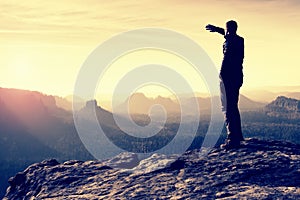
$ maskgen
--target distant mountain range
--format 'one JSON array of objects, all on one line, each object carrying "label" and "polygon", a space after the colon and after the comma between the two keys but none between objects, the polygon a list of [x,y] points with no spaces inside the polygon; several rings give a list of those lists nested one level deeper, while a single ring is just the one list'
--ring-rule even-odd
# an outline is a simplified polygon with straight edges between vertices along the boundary
[{"label": "distant mountain range", "polygon": [[36,92],[28,91],[25,90],[9,89],[0,88],[0,100],[2,103],[2,108],[5,108],[5,112],[1,112],[1,115],[5,116],[10,115],[15,116],[15,120],[10,121],[15,126],[22,126],[28,133],[50,148],[60,153],[58,156],[59,159],[65,159],[73,156],[83,158],[89,155],[83,146],[78,136],[73,123],[73,117],[72,113],[61,108],[57,107],[55,97]]},{"label": "distant mountain range", "polygon": [[243,94],[250,97],[254,100],[256,101],[265,102],[269,102],[274,100],[279,96],[283,96],[300,100],[300,86],[280,87],[272,86],[274,87],[263,87],[250,90],[248,89],[242,91]]},{"label": "distant mountain range", "polygon": [[[188,114],[192,115],[196,114],[195,109],[190,105],[195,99],[198,103],[200,112],[204,113],[206,114],[210,112],[211,102],[211,97],[189,97],[189,96],[182,98],[182,103],[169,97],[163,97],[159,96],[155,98],[151,98],[147,97],[142,93],[135,93],[128,98],[125,102],[116,107],[114,112],[119,113],[126,113],[128,108],[130,114],[141,114],[148,115],[151,108],[156,105],[160,105],[164,108],[167,113],[174,114],[181,114],[180,106],[188,110]],[[266,104],[259,102],[254,101],[250,99],[243,95],[240,95],[239,105],[240,111],[253,111],[258,110],[263,108]],[[151,114],[156,115],[161,115],[161,110],[157,109],[151,110]]]},{"label": "distant mountain range", "polygon": [[[127,112],[127,109],[129,109],[129,113],[132,114],[144,114],[148,115],[151,108],[156,105],[161,105],[167,112],[174,113],[180,113],[180,107],[178,103],[170,98],[166,97],[159,96],[155,98],[151,98],[147,97],[142,93],[135,93],[129,97],[125,102],[118,106],[114,110],[114,112],[119,113],[123,113]],[[153,109],[152,113],[157,114],[161,114],[159,109]]]},{"label": "distant mountain range", "polygon": [[[179,113],[180,111],[179,103],[174,96],[167,97],[161,96],[154,98],[148,97],[142,93],[134,93],[123,102],[119,102],[119,104],[114,109],[114,113],[125,113],[127,109],[127,105],[129,105],[129,109],[131,114],[137,114],[148,115],[151,107],[157,104],[161,105],[170,113]],[[284,91],[285,87],[277,87],[273,90],[267,89],[263,89],[247,90],[240,94],[239,107],[241,111],[254,111],[259,110],[270,102],[275,100],[279,96],[283,96],[295,99],[300,100],[300,87],[294,86],[296,87],[291,87],[289,91]],[[193,98],[197,98],[198,103],[201,111],[204,112],[209,112],[210,104],[210,99],[209,94],[203,93],[196,93],[194,94],[179,94],[180,98],[183,99],[182,106],[189,107],[189,103]],[[73,94],[68,96],[64,97],[53,96],[56,102],[56,106],[65,110],[72,111]],[[108,99],[103,100],[102,98],[98,99],[98,103],[107,110],[112,111],[111,104]],[[84,107],[86,100],[79,97],[75,97],[75,107],[79,109]],[[161,110],[155,106],[151,114],[161,114]]]},{"label": "distant mountain range", "polygon": [[7,179],[21,169],[25,168],[30,164],[49,158],[56,158],[62,161],[72,159],[87,160],[94,159],[87,150],[86,150],[78,136],[73,123],[72,113],[56,106],[56,102],[55,97],[36,92],[21,90],[0,88],[0,198],[4,194],[7,183]]},{"label": "distant mountain range", "polygon": [[[31,163],[40,161],[47,158],[55,158],[61,161],[73,159],[82,160],[87,160],[94,159],[92,155],[87,151],[75,129],[72,112],[70,112],[71,107],[70,99],[63,98],[44,94],[37,92],[23,90],[0,88],[0,187],[0,198],[3,193],[7,178],[11,176]],[[111,138],[119,145],[124,145],[123,148],[128,150],[148,152],[153,148],[159,148],[170,141],[178,129],[178,124],[167,120],[167,124],[158,135],[153,138],[158,142],[148,146],[144,145],[153,142],[149,139],[135,139],[129,138],[119,128],[114,120],[112,113],[97,105],[97,101],[90,101],[86,103],[81,99],[75,100],[83,107],[79,111],[90,128],[91,114],[95,107],[97,119],[108,133]],[[148,109],[157,104],[164,106],[167,111],[176,114],[180,113],[180,108],[178,102],[168,97],[149,98],[143,94],[139,93],[133,95],[119,106],[120,111],[129,105],[130,112],[134,113],[133,119],[138,124],[144,126],[151,122],[148,116]],[[263,111],[271,116],[278,117],[282,117],[286,119],[299,119],[299,100],[283,97],[279,97],[265,107],[265,104],[254,101],[242,95],[240,97],[240,107],[241,111],[255,111],[260,110],[259,117]],[[210,105],[210,98],[206,97],[196,97],[200,107],[200,111],[204,112],[209,111]],[[130,131],[138,133],[139,130],[130,127],[129,119],[119,116],[119,118],[127,127]],[[182,103],[187,108],[193,97],[187,96]],[[162,110],[154,109],[152,114],[160,114]],[[205,132],[207,126],[203,125],[200,132]],[[99,145],[96,140],[94,145]],[[254,119],[260,119],[255,115]],[[104,155],[108,152],[102,152]]]},{"label": "distant mountain range", "polygon": [[[132,118],[137,119],[133,121],[129,118],[117,114],[113,114],[97,105],[97,100],[91,100],[87,102],[85,107],[76,112],[76,122],[80,132],[83,133],[81,138],[84,142],[89,144],[90,151],[92,151],[96,158],[102,159],[110,157],[125,150],[131,152],[148,153],[160,149],[171,141],[177,131],[179,124],[171,122],[167,119],[165,124],[154,122],[148,125],[149,119],[147,118]],[[99,123],[103,132],[104,133],[99,133]],[[155,131],[156,135],[150,135]],[[117,148],[111,145],[112,142]],[[134,126],[135,124],[139,124],[139,126]],[[109,139],[109,143],[107,143],[107,139]],[[106,152],[102,150],[106,148]],[[138,137],[142,135],[145,137]],[[146,124],[148,128],[145,128]]]}]

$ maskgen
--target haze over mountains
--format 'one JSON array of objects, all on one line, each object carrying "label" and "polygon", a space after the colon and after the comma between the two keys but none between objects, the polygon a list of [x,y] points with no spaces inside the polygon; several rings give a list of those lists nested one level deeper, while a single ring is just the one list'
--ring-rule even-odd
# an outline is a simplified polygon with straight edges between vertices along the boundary
[{"label": "haze over mountains", "polygon": [[[295,99],[300,100],[300,86],[293,86],[289,87],[285,86],[279,87],[281,86],[273,87],[263,87],[254,89],[250,89],[242,90],[242,94],[240,94],[240,98],[239,107],[242,111],[251,111],[259,109],[265,106],[270,102],[274,100],[279,96],[283,96]],[[178,100],[173,96],[162,96],[150,97],[142,93],[134,93],[123,102],[119,102],[114,109],[116,113],[124,113],[126,109],[125,108],[128,103],[129,109],[132,114],[148,114],[149,108],[156,104],[164,105],[167,112],[173,113],[177,113],[181,109],[178,105]],[[197,93],[193,94],[179,94],[180,98],[184,99],[183,105],[188,104],[188,100],[194,97],[198,99],[199,106],[201,111],[207,111],[210,106],[210,98],[209,94],[205,93]],[[72,110],[72,106],[73,96],[69,95],[65,97],[54,96],[56,101],[57,106],[66,110]],[[111,103],[108,99],[102,99],[100,95],[97,99],[99,105],[103,108],[112,112]],[[79,97],[75,97],[75,103],[78,105],[75,107],[81,108],[84,106],[86,101],[91,99],[85,100]]]},{"label": "haze over mountains", "polygon": [[48,158],[56,158],[60,160],[78,159],[83,160],[93,159],[89,152],[85,149],[78,136],[75,128],[73,124],[72,113],[56,106],[56,102],[54,96],[45,95],[38,92],[27,91],[23,90],[0,88],[0,187],[0,195],[1,197],[7,184],[7,179],[15,173],[33,163]]},{"label": "haze over mountains", "polygon": [[[55,96],[45,95],[41,93],[14,89],[6,89],[0,88],[0,100],[2,103],[2,107],[7,112],[0,112],[3,117],[11,115],[17,119],[10,122],[16,126],[22,126],[24,131],[26,131],[46,145],[61,153],[60,158],[66,157],[67,158],[74,155],[79,156],[87,156],[88,154],[84,153],[80,153],[84,148],[81,144],[75,129],[73,125],[73,118],[72,113],[56,106]],[[76,143],[76,139],[80,142]],[[70,141],[75,142],[70,144]]]},{"label": "haze over mountains", "polygon": [[251,89],[245,89],[244,91],[242,87],[242,93],[249,97],[253,100],[261,102],[269,102],[273,100],[277,97],[280,96],[284,96],[300,100],[300,86],[271,86],[267,87],[263,87]]},{"label": "haze over mountains", "polygon": [[[55,158],[60,161],[73,159],[82,160],[90,160],[94,158],[85,148],[80,139],[74,125],[72,112],[70,112],[71,104],[67,99],[55,96],[47,95],[37,92],[23,90],[0,88],[0,196],[3,195],[6,187],[8,178],[26,167],[30,164],[41,161],[48,158]],[[268,138],[293,141],[300,144],[299,128],[299,100],[282,97],[279,97],[267,106],[241,95],[240,96],[244,134],[248,137]],[[112,113],[100,107],[96,108],[98,119],[105,126],[115,142],[127,149],[134,151],[151,151],[151,148],[158,148],[166,143],[173,138],[178,128],[178,124],[173,121],[168,121],[160,135],[154,138],[157,143],[148,146],[146,150],[139,140],[130,140],[122,133],[113,120]],[[149,98],[142,94],[134,94],[130,107],[138,115],[133,115],[134,121],[138,124],[143,126],[149,124],[148,108],[155,104],[165,105],[166,110],[170,111],[174,114],[178,113],[178,103],[171,98],[167,97]],[[191,150],[200,146],[206,133],[209,121],[204,120],[199,123],[196,137],[191,146]],[[94,100],[87,104],[80,99],[76,103],[84,104],[80,112],[87,113],[86,118],[88,122],[90,115],[88,110],[97,104]],[[205,98],[197,97],[201,109],[209,107],[210,103],[209,98]],[[188,106],[188,102],[191,97],[187,96],[185,106]],[[125,122],[128,119],[121,117]],[[222,142],[224,134],[219,141]],[[157,128],[155,123],[153,128]],[[145,140],[147,143],[152,141]],[[120,106],[124,106],[124,102]]]},{"label": "haze over mountains", "polygon": [[[190,104],[195,98],[198,103],[199,107],[199,111],[206,114],[209,114],[211,106],[211,97],[190,97],[188,96],[180,98],[184,101],[180,102],[169,97],[165,97],[159,96],[155,98],[151,98],[147,97],[142,93],[135,93],[128,98],[125,102],[116,107],[115,112],[119,113],[123,113],[127,112],[127,108],[129,109],[129,113],[134,114],[142,114],[146,115],[150,114],[149,111],[153,114],[160,115],[161,111],[157,109],[151,110],[152,107],[156,105],[161,105],[164,107],[165,111],[171,114],[181,114],[180,106],[187,108],[189,110],[188,114],[193,115],[198,113],[191,106],[190,108]],[[241,111],[253,111],[261,109],[266,105],[264,103],[256,102],[250,99],[243,95],[240,95],[239,107]]]}]

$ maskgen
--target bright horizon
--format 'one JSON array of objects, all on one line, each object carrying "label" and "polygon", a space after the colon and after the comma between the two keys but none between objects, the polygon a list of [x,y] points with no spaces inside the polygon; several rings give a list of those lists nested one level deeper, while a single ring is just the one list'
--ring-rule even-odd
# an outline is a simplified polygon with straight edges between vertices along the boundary
[{"label": "bright horizon", "polygon": [[[124,1],[99,1],[95,0],[57,1],[48,2],[44,1],[31,0],[24,2],[9,1],[0,3],[1,10],[0,47],[1,57],[0,61],[1,87],[24,89],[37,91],[47,94],[62,96],[72,94],[78,71],[90,52],[103,42],[118,33],[144,27],[154,27],[170,29],[188,36],[200,45],[207,53],[213,61],[219,70],[222,59],[222,46],[224,39],[219,34],[207,32],[204,27],[209,23],[223,27],[227,20],[234,19],[239,23],[238,34],[245,38],[244,83],[242,91],[265,87],[278,86],[300,86],[299,71],[300,61],[297,56],[300,46],[300,15],[299,11],[300,3],[296,0],[281,1],[277,0],[263,1],[221,1],[213,0],[208,2],[191,0],[185,1],[152,1],[144,0],[136,2],[132,0]],[[111,80],[118,80],[117,72],[121,74],[126,72],[121,66],[127,65],[131,67],[146,61],[157,60],[176,67],[189,80],[197,92],[206,92],[201,81],[196,79],[192,70],[187,69],[181,61],[170,62],[170,55],[157,55],[157,53],[138,55],[138,51],[136,56],[140,61],[129,59],[120,62],[104,85],[106,93],[114,89]],[[141,90],[141,91],[153,93],[154,88]],[[165,90],[154,89],[160,94]]]}]

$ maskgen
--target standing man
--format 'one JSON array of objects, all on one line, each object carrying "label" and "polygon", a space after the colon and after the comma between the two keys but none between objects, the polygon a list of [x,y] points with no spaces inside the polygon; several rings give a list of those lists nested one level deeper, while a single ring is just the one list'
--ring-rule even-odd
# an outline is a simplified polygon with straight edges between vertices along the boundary
[{"label": "standing man", "polygon": [[221,145],[221,148],[229,149],[236,148],[240,147],[240,142],[243,138],[241,127],[241,122],[239,110],[238,108],[239,90],[243,83],[243,73],[244,45],[244,39],[236,34],[237,28],[237,22],[231,20],[226,23],[226,29],[225,29],[208,24],[206,27],[206,30],[224,35],[225,41],[223,45],[223,53],[224,55],[221,68],[220,74],[220,78],[221,82],[220,85],[221,91],[222,111],[224,112],[227,131],[227,138],[225,144]]}]

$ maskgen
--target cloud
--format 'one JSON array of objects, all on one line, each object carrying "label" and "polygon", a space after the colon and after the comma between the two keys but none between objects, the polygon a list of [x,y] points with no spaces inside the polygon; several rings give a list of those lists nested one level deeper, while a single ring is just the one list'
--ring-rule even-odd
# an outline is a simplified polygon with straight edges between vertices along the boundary
[{"label": "cloud", "polygon": [[1,24],[0,35],[7,37],[7,33],[17,34],[16,37],[20,37],[22,33],[26,34],[30,33],[34,35],[44,35],[48,37],[52,35],[56,37],[64,37],[68,40],[73,39],[69,36],[76,37],[97,37],[97,35],[108,33],[112,34],[122,31],[140,27],[151,26],[171,28],[188,31],[194,28],[199,22],[204,23],[208,20],[214,20],[218,23],[226,21],[228,17],[238,16],[239,17],[244,16],[251,19],[256,16],[269,16],[283,20],[290,14],[289,20],[294,20],[297,25],[296,19],[300,19],[300,14],[294,5],[300,5],[300,1],[296,0],[252,0],[244,1],[230,0],[226,1],[216,0],[207,1],[185,0],[168,0],[164,1],[154,0],[142,0],[138,1],[130,0],[125,1],[119,0],[110,1],[100,0],[74,0],[56,1],[28,0],[25,2],[20,2],[16,3],[15,1],[0,2],[0,22]]},{"label": "cloud", "polygon": [[123,27],[141,24],[148,24],[163,23],[164,20],[158,15],[147,14],[152,5],[143,5],[144,0],[137,3],[134,1],[99,1],[89,0],[87,1],[27,1],[22,4],[10,2],[11,3],[0,3],[1,13],[0,23],[2,24],[2,31],[20,32],[24,31],[24,33],[31,31],[35,32],[39,30],[42,32],[46,30],[60,32],[58,31],[65,32],[72,31],[76,32],[81,31],[93,31],[97,32],[101,30],[117,28],[115,27],[118,26]]}]

